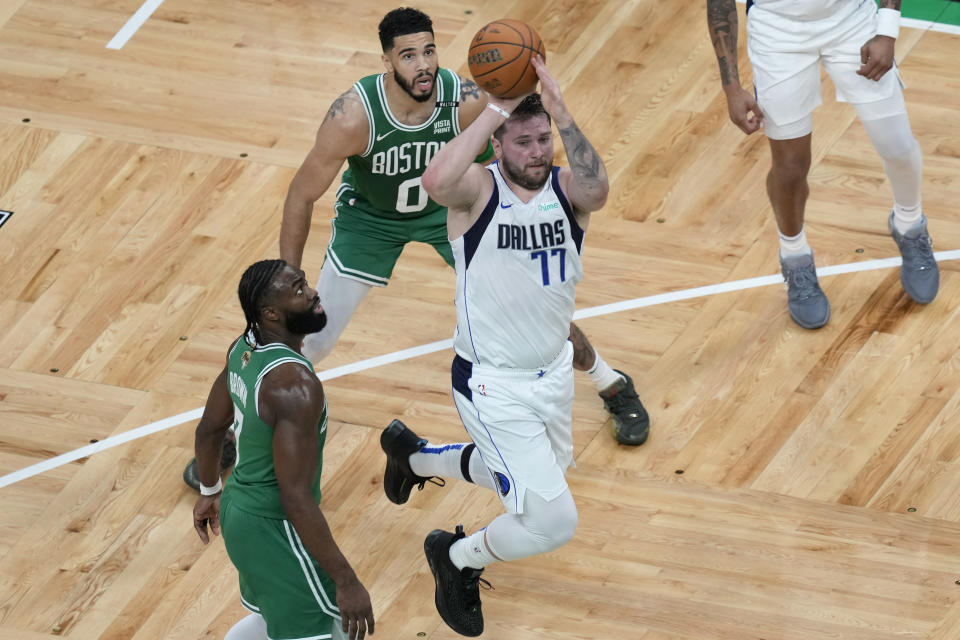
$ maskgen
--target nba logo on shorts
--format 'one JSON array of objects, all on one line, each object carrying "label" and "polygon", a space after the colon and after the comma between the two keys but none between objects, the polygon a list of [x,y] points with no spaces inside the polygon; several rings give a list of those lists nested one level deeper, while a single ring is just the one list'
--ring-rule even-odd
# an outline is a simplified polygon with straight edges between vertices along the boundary
[{"label": "nba logo on shorts", "polygon": [[510,483],[507,477],[503,474],[499,472],[494,472],[494,478],[499,492],[501,496],[506,497],[510,490]]}]

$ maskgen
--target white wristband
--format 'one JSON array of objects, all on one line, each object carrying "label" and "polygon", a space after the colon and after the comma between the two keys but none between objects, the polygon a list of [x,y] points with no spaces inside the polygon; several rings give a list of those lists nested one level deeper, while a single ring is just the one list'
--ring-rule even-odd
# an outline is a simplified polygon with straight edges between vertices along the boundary
[{"label": "white wristband", "polygon": [[217,483],[211,487],[206,486],[201,483],[200,486],[200,494],[203,496],[209,496],[214,495],[218,493],[222,490],[222,479],[218,477]]},{"label": "white wristband", "polygon": [[896,39],[898,36],[901,16],[901,12],[897,10],[889,8],[880,8],[877,14],[877,35],[887,36]]},{"label": "white wristband", "polygon": [[505,118],[510,118],[510,113],[498,106],[492,103],[488,102],[486,106],[500,115]]}]

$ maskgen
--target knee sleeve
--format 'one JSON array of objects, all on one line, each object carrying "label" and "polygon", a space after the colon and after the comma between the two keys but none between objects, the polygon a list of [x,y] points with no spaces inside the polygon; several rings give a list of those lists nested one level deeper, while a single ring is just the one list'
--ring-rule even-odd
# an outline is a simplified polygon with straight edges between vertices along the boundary
[{"label": "knee sleeve", "polygon": [[558,497],[549,501],[530,491],[526,492],[524,500],[524,512],[520,514],[504,514],[493,521],[486,529],[486,540],[491,552],[501,560],[515,560],[551,551],[561,547],[572,539],[577,525],[578,515],[572,495],[568,489]]},{"label": "knee sleeve", "polygon": [[922,176],[922,152],[919,144],[912,133],[906,112],[900,114],[873,120],[864,120],[863,125],[878,153],[882,158],[885,171],[890,181],[895,202],[901,206],[912,207],[920,205]]},{"label": "knee sleeve", "polygon": [[316,288],[327,317],[327,323],[323,330],[305,337],[303,347],[303,353],[314,365],[327,356],[332,350],[356,309],[372,287],[362,282],[341,276],[335,270],[328,260],[322,269]]}]

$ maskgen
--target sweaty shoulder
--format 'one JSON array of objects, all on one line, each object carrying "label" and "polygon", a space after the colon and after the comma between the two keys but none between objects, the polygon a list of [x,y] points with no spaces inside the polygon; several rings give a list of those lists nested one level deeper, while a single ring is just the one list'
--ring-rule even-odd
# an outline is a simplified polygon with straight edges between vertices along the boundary
[{"label": "sweaty shoulder", "polygon": [[477,118],[486,105],[488,99],[487,95],[473,80],[460,76],[460,94],[459,98],[460,104],[459,111],[460,129],[463,130]]},{"label": "sweaty shoulder", "polygon": [[354,155],[362,153],[366,150],[369,133],[369,121],[362,101],[355,87],[351,87],[332,102],[326,114],[318,132],[318,138],[326,137],[335,139],[344,156]]}]

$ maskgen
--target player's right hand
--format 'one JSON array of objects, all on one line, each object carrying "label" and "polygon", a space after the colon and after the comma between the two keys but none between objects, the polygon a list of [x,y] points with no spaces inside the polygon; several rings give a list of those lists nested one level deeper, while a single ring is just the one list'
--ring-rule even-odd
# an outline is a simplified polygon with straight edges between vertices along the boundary
[{"label": "player's right hand", "polygon": [[753,94],[738,86],[726,89],[729,117],[743,132],[749,135],[760,129],[764,117]]},{"label": "player's right hand", "polygon": [[337,584],[337,604],[341,615],[342,631],[346,633],[348,640],[363,640],[368,632],[373,636],[375,623],[369,594],[357,578],[343,584]]}]

